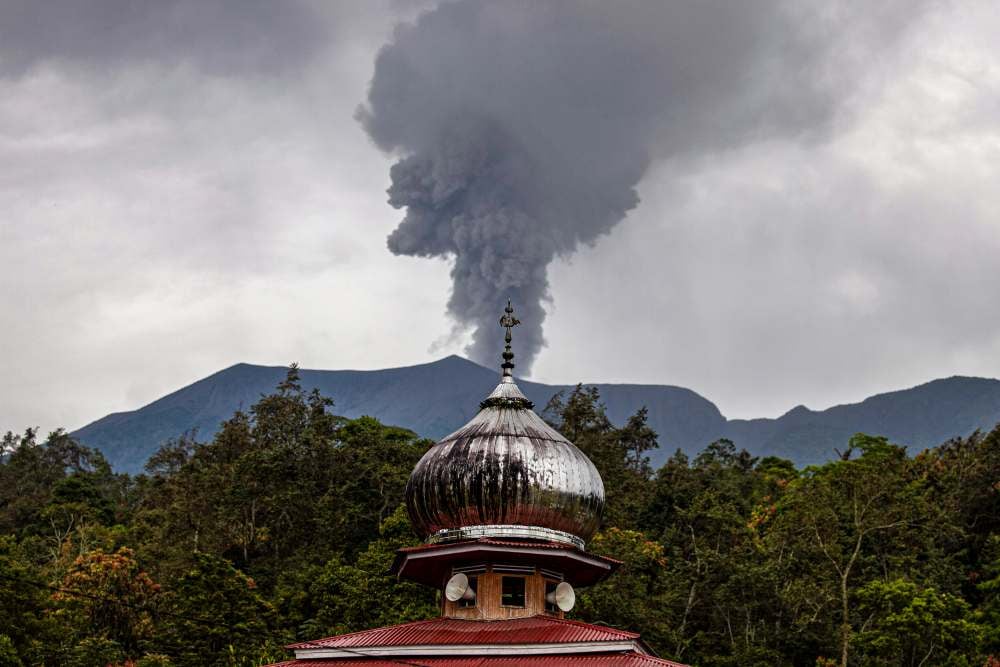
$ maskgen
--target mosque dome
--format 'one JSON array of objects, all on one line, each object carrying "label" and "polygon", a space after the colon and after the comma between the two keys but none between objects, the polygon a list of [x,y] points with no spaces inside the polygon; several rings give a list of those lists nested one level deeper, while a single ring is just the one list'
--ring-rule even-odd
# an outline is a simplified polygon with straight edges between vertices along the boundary
[{"label": "mosque dome", "polygon": [[469,423],[432,446],[417,464],[406,486],[406,503],[413,526],[429,543],[481,537],[525,538],[565,542],[582,548],[599,526],[605,499],[603,482],[593,463],[581,451],[533,412],[533,405],[519,390],[512,377],[511,327],[518,323],[509,302],[501,324],[507,331],[501,384],[480,404],[481,410]]}]

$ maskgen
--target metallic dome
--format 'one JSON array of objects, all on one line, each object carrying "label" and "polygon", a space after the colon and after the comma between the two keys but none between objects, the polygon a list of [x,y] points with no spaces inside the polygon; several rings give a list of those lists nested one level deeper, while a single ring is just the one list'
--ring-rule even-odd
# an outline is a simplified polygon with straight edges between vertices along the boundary
[{"label": "metallic dome", "polygon": [[532,403],[521,393],[510,375],[511,361],[509,327],[517,323],[508,304],[508,327],[503,379],[490,396],[481,403],[481,411],[467,424],[432,447],[417,464],[406,486],[406,504],[414,528],[430,542],[486,536],[531,538],[568,542],[582,548],[599,526],[605,499],[603,482],[593,463],[576,447],[534,413]]}]

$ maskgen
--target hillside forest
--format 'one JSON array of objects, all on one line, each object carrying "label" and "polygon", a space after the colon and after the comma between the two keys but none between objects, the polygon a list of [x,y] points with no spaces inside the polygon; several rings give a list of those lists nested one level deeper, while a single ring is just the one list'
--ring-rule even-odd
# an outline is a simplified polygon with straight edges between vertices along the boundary
[{"label": "hillside forest", "polygon": [[[5,434],[0,449],[0,666],[253,666],[287,658],[283,644],[437,615],[436,592],[387,575],[396,548],[417,543],[401,502],[408,473],[432,442],[369,417],[341,419],[331,398],[303,390],[294,365],[273,392],[227,420],[210,442],[199,442],[196,432],[163,445],[136,477],[114,472],[103,457],[59,430],[43,438],[33,430]],[[831,463],[799,469],[782,458],[754,458],[730,440],[711,442],[693,459],[678,451],[655,471],[646,458],[657,441],[641,405],[623,425],[609,422],[597,391],[580,386],[553,397],[541,414],[594,461],[604,480],[609,500],[602,528],[587,549],[625,561],[610,580],[581,592],[571,617],[640,632],[659,655],[695,666],[1000,666],[1000,601],[1000,428],[913,453],[875,434],[851,437]]]}]

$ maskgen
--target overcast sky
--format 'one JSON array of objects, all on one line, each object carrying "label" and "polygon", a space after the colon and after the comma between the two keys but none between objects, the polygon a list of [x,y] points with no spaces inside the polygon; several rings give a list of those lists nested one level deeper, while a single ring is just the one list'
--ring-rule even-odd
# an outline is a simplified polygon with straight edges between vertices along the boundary
[{"label": "overcast sky", "polygon": [[[370,369],[426,362],[467,348],[471,331],[457,331],[449,312],[451,259],[393,255],[385,243],[405,213],[386,204],[391,166],[401,154],[383,152],[356,119],[375,71],[375,59],[399,23],[412,23],[435,2],[269,2],[4,0],[0,13],[0,429],[79,427],[110,412],[133,409],[235,362]],[[549,264],[544,340],[531,374],[535,380],[663,383],[690,387],[715,402],[728,417],[777,416],[799,403],[817,409],[955,374],[1000,377],[1000,41],[1000,3],[966,2],[886,3],[879,17],[797,15],[795,26],[760,19],[748,39],[757,58],[742,58],[716,17],[677,15],[664,31],[666,68],[688,76],[655,81],[642,104],[671,109],[650,132],[649,162],[635,186],[639,201],[618,225]],[[815,123],[782,107],[758,104],[756,81],[802,75],[805,63],[823,85],[797,80]],[[637,32],[657,24],[627,2],[621,11],[638,11]],[[739,141],[709,140],[715,122]],[[434,33],[429,43],[456,49],[447,34]],[[749,112],[760,116],[741,125],[731,119]]]}]

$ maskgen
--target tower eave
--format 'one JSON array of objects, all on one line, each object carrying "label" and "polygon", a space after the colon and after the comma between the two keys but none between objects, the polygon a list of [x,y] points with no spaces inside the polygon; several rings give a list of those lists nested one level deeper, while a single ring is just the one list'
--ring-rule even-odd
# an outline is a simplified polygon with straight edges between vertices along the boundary
[{"label": "tower eave", "polygon": [[621,561],[589,553],[573,545],[556,542],[505,540],[489,537],[444,543],[437,543],[403,548],[398,551],[390,572],[398,578],[438,588],[451,576],[453,567],[479,562],[486,563],[520,564],[542,568],[562,573],[563,577],[575,587],[586,587],[600,582],[610,575],[621,565]]}]

